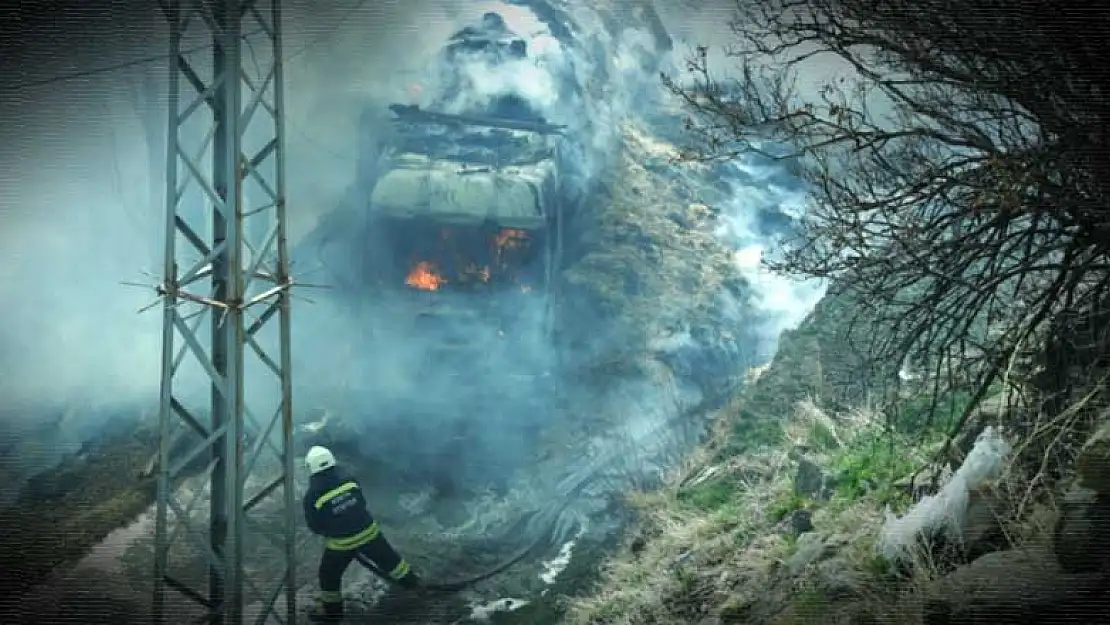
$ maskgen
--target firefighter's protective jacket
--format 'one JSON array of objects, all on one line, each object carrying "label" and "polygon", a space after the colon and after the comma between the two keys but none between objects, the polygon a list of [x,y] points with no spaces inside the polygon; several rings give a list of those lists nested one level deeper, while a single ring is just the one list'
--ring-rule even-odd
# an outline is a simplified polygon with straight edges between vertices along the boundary
[{"label": "firefighter's protective jacket", "polygon": [[344,551],[357,549],[377,538],[380,532],[378,524],[368,510],[365,498],[357,481],[337,467],[333,467],[311,477],[309,487],[303,499],[303,505],[306,523],[311,531],[326,538],[326,548]]}]

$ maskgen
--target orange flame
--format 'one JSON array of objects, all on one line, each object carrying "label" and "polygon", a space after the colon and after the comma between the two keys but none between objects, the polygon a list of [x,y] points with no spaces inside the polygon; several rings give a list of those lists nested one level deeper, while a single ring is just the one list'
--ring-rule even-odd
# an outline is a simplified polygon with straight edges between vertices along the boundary
[{"label": "orange flame", "polygon": [[500,268],[504,269],[507,261],[505,257],[506,250],[508,250],[522,247],[528,241],[528,235],[524,230],[504,228],[493,238],[494,252],[494,264]]},{"label": "orange flame", "polygon": [[422,290],[426,290],[430,291],[437,290],[443,285],[447,283],[446,279],[436,273],[432,264],[426,261],[417,262],[406,278],[406,285]]},{"label": "orange flame", "polygon": [[527,232],[517,229],[502,229],[496,237],[495,241],[497,248],[513,247],[517,247],[527,240]]}]

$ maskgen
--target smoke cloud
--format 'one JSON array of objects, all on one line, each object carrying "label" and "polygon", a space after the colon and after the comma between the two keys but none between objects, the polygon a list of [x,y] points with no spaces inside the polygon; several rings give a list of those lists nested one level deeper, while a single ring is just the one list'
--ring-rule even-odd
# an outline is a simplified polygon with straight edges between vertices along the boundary
[{"label": "smoke cloud", "polygon": [[779,246],[791,232],[792,220],[800,218],[804,207],[806,191],[797,180],[786,175],[781,166],[754,155],[722,166],[732,175],[726,176],[732,199],[723,206],[723,218],[716,233],[734,248],[734,262],[753,289],[757,309],[763,313],[763,321],[757,334],[765,339],[760,348],[762,358],[770,358],[782,331],[796,328],[824,294],[826,285],[821,281],[797,281],[767,271],[760,264],[765,255],[775,255]]},{"label": "smoke cloud", "polygon": [[[299,290],[293,313],[295,402],[299,419],[312,409],[324,408],[356,427],[364,451],[381,457],[399,449],[423,451],[395,461],[399,471],[454,474],[458,481],[478,482],[532,460],[529,438],[566,410],[589,410],[588,394],[569,399],[559,371],[560,355],[540,329],[544,301],[512,292],[488,304],[494,312],[513,311],[517,325],[504,326],[461,315],[428,325],[407,305],[391,306],[362,291],[367,254],[386,253],[396,242],[366,228],[365,208],[372,180],[366,168],[391,137],[386,105],[395,101],[459,113],[490,108],[501,96],[516,94],[548,122],[567,125],[568,147],[562,161],[570,185],[568,203],[580,201],[592,179],[607,168],[622,121],[648,113],[662,98],[657,73],[680,67],[684,44],[702,43],[721,15],[707,8],[691,13],[703,22],[694,24],[672,7],[661,16],[673,42],[640,12],[590,3],[536,5],[438,0],[297,5],[289,9],[286,40],[288,188],[291,235],[299,280],[333,288]],[[0,296],[7,305],[0,337],[0,394],[8,429],[42,428],[40,414],[74,407],[82,424],[103,423],[122,413],[149,412],[157,402],[161,317],[156,311],[136,313],[155,299],[151,289],[121,285],[126,281],[154,286],[161,272],[165,68],[157,63],[81,80],[46,106],[4,98],[3,118],[22,121],[5,129],[1,190],[4,224],[0,232]],[[767,316],[762,353],[770,350],[779,331],[799,322],[819,292],[758,274],[750,261],[787,228],[779,215],[797,210],[802,193],[769,164],[739,163],[729,175],[732,193],[720,235],[734,247]],[[499,64],[476,54],[446,66],[441,49],[450,36],[492,10],[503,16],[506,29],[525,43],[528,57]],[[259,366],[247,372],[257,418],[266,418],[275,404],[275,389]],[[143,39],[112,53],[122,59],[156,55],[164,29],[154,14]],[[203,411],[208,391],[199,368],[192,364],[181,380],[184,398]],[[480,358],[452,356],[443,345],[454,342],[477,346]],[[259,340],[272,347],[273,334]]]},{"label": "smoke cloud", "polygon": [[[544,332],[545,294],[537,290],[528,296],[513,290],[485,298],[486,315],[468,318],[463,314],[441,317],[433,324],[413,324],[410,320],[419,314],[404,301],[412,295],[381,290],[394,304],[367,303],[368,272],[351,268],[388,265],[399,241],[373,229],[362,216],[370,189],[363,187],[349,205],[341,226],[318,231],[320,259],[332,282],[348,285],[343,295],[329,296],[307,313],[315,321],[298,324],[298,353],[308,361],[322,362],[326,351],[338,356],[340,377],[320,371],[298,396],[301,402],[316,401],[334,407],[357,425],[386,436],[363,439],[362,453],[379,456],[399,440],[407,440],[406,449],[421,451],[397,462],[403,470],[452,475],[473,485],[506,478],[513,469],[533,461],[537,433],[560,418],[559,399],[576,393],[562,384],[561,353]],[[425,71],[415,74],[401,101],[444,113],[534,119],[567,127],[560,164],[563,210],[573,216],[575,199],[586,196],[588,183],[596,179],[614,150],[619,118],[633,112],[624,99],[656,79],[652,66],[629,62],[625,42],[605,48],[617,52],[615,57],[590,58],[577,39],[561,38],[526,9],[489,2],[462,13],[456,27],[474,29],[504,44],[494,49],[438,49]],[[588,87],[605,75],[613,98],[603,103]],[[515,323],[507,327],[499,318],[511,309]],[[460,357],[444,346],[462,342]],[[361,135],[366,142],[384,138],[365,131]],[[640,39],[641,53],[657,56],[655,48],[644,50]],[[458,295],[451,306],[467,307]],[[310,257],[313,242],[301,247]],[[593,36],[614,36],[598,29]],[[354,231],[357,242],[342,234]]]}]

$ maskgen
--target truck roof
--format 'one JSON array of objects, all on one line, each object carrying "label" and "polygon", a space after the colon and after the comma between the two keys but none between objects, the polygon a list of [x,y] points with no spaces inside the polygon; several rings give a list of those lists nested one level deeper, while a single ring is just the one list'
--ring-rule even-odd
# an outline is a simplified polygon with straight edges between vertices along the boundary
[{"label": "truck roof", "polygon": [[553,136],[561,132],[562,127],[540,121],[509,120],[428,112],[413,106],[391,105],[400,126],[395,144],[388,153],[385,171],[379,178],[371,196],[371,208],[377,216],[397,219],[430,218],[442,223],[479,225],[491,221],[504,227],[538,231],[546,226],[545,192],[556,173]]},{"label": "truck roof", "polygon": [[491,221],[504,227],[536,230],[546,227],[543,194],[546,179],[554,174],[554,162],[544,161],[535,164],[493,168],[468,167],[455,162],[432,159],[424,155],[404,154],[393,158],[389,170],[380,177],[372,193],[371,206],[378,216],[396,219],[430,218],[443,223],[479,225]]}]

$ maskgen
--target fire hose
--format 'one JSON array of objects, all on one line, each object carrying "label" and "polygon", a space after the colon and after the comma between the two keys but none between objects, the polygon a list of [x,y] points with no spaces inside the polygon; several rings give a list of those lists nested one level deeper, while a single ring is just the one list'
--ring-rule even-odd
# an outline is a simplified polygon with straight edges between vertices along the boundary
[{"label": "fire hose", "polygon": [[[458,592],[497,575],[503,572],[521,561],[543,544],[544,540],[550,540],[560,515],[604,469],[620,458],[620,454],[614,451],[597,463],[578,480],[555,506],[545,510],[548,517],[536,533],[536,537],[531,541],[505,560],[482,573],[456,581],[440,583],[423,583],[420,588],[425,591],[438,592]],[[712,398],[703,401],[697,405],[670,418],[651,430],[653,432],[686,417],[691,413],[713,405],[720,398]],[[372,572],[391,585],[400,587],[399,583],[383,571],[367,562],[363,562]],[[538,511],[523,517],[514,525],[514,529],[525,525],[544,511]]]},{"label": "fire hose", "polygon": [[[541,536],[523,548],[511,557],[494,567],[480,574],[456,581],[444,583],[422,583],[418,589],[435,592],[458,592],[501,573],[519,562],[529,555],[541,542],[543,537]],[[368,561],[363,561],[362,564],[368,568],[380,578],[390,584],[400,586],[399,582],[389,576],[379,568]]]},{"label": "fire hose", "polygon": [[[550,540],[552,531],[560,515],[574,500],[577,496],[608,463],[601,463],[578,481],[557,506],[546,511],[549,517],[537,533],[535,538],[512,555],[493,567],[479,574],[456,581],[437,583],[424,582],[421,586],[422,590],[434,592],[458,592],[500,574],[523,560],[546,541]],[[386,582],[396,586],[401,585],[380,569],[369,562],[362,562],[374,573]],[[513,527],[522,527],[538,514],[538,512],[522,517]]]},{"label": "fire hose", "polygon": [[[561,514],[593,480],[599,472],[610,464],[611,460],[599,463],[576,482],[556,506],[547,510],[547,518],[533,540],[497,565],[479,574],[459,580],[440,583],[423,583],[419,589],[434,592],[458,592],[501,573],[520,562],[549,539]],[[368,561],[361,562],[381,579],[394,586],[400,587],[400,583],[392,578],[379,568]],[[523,516],[513,527],[522,527],[530,522],[539,512]]]}]

